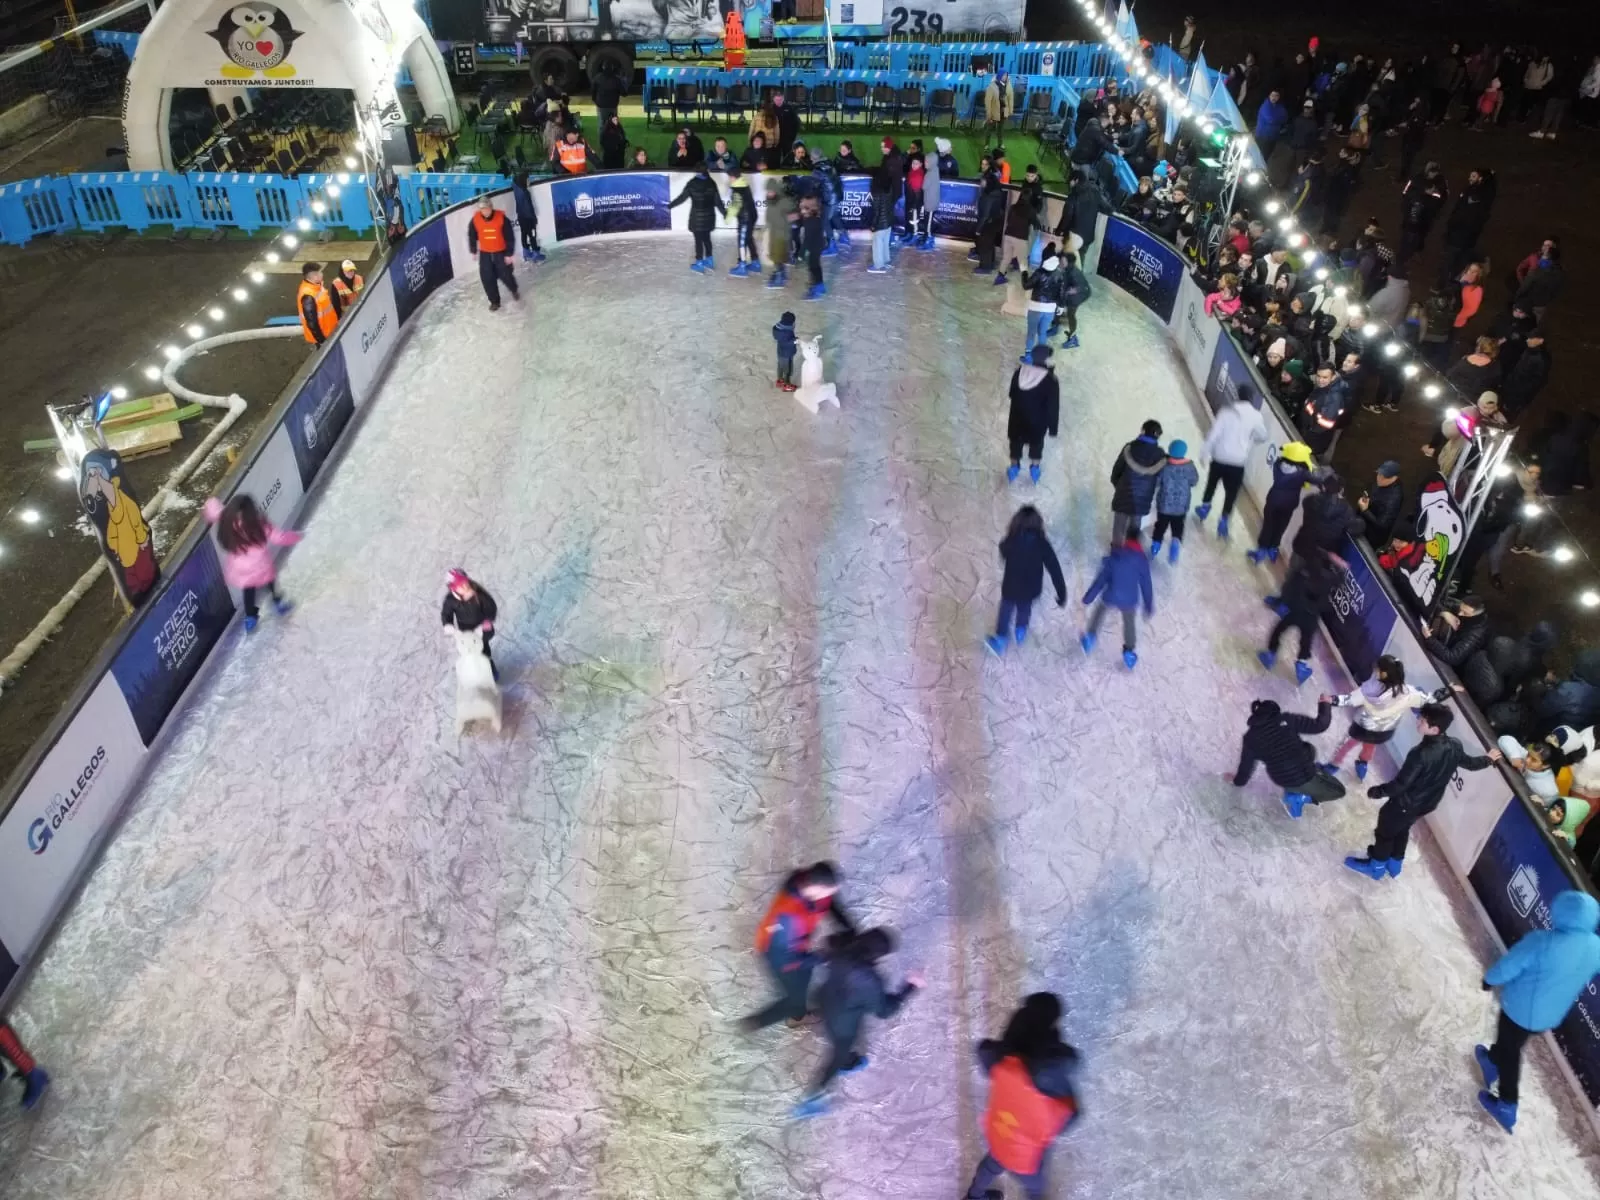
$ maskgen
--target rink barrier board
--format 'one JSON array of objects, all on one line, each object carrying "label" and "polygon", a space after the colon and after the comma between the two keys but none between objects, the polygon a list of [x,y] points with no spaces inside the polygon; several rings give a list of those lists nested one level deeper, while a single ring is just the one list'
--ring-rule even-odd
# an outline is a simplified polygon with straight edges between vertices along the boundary
[{"label": "rink barrier board", "polygon": [[[142,610],[110,641],[76,694],[8,782],[0,841],[0,1007],[10,1000],[87,874],[158,749],[158,740],[239,610],[237,599],[221,582],[219,554],[209,529],[193,523],[163,566],[164,578]],[[476,265],[465,244],[473,209],[470,198],[426,220],[386,256],[357,305],[281,395],[218,494],[253,493],[279,524],[292,523],[362,404],[373,395],[399,344],[400,330],[428,297],[457,276],[470,284]],[[1531,797],[1515,773],[1500,768],[1456,775],[1453,793],[1427,823],[1491,932],[1505,944],[1548,923],[1548,902],[1557,891],[1586,883],[1537,817]],[[1176,249],[1119,216],[1101,217],[1099,234],[1082,267],[1120,285],[1163,320],[1207,409],[1246,386],[1266,419],[1269,445],[1246,472],[1245,492],[1259,507],[1279,448],[1299,435],[1231,333],[1203,314],[1203,294]],[[686,231],[687,205],[660,211],[693,175],[681,171],[537,181],[533,191],[542,236],[549,244]],[[1406,664],[1408,679],[1426,689],[1457,681],[1427,656],[1418,630],[1365,543],[1352,541],[1346,551],[1363,568],[1349,573],[1336,598],[1342,612],[1328,627],[1329,642],[1355,681],[1366,677],[1376,641]],[[1600,1130],[1600,1006],[1594,982],[1553,1038],[1563,1070]],[[569,203],[577,221],[578,197],[559,192],[611,179],[630,183],[640,211],[606,230],[569,222],[567,238],[558,235],[558,207]],[[1452,729],[1471,753],[1495,742],[1482,715],[1462,696],[1450,703],[1464,719]],[[1417,737],[1408,721],[1383,750],[1394,766]],[[1063,196],[1049,194],[1049,224],[1058,220]],[[494,204],[512,216],[511,195],[498,192]]]}]

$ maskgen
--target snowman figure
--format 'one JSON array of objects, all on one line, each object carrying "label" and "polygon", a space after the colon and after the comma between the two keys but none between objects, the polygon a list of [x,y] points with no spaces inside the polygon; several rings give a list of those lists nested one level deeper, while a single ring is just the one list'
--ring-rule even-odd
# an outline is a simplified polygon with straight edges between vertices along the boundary
[{"label": "snowman figure", "polygon": [[832,403],[837,410],[839,404],[835,384],[823,382],[823,367],[820,351],[820,335],[809,339],[800,340],[799,344],[802,354],[801,376],[800,385],[794,394],[796,399],[815,415],[823,404]]}]

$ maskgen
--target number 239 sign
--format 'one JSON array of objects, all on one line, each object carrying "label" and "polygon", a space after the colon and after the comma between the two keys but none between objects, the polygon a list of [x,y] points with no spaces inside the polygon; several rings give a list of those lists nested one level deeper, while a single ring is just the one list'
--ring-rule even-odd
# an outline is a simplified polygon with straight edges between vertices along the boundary
[{"label": "number 239 sign", "polygon": [[934,0],[925,7],[895,6],[888,11],[890,33],[914,35],[952,33],[981,33],[986,35],[1021,34],[1024,0]]}]

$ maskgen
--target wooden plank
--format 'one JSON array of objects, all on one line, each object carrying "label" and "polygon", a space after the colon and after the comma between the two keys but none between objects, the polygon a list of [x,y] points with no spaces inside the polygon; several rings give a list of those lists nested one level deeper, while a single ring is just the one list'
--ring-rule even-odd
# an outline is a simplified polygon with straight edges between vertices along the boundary
[{"label": "wooden plank", "polygon": [[[178,406],[171,393],[162,393],[130,402],[142,405],[142,411],[107,417],[101,426],[110,447],[130,459],[165,452],[176,442],[182,440],[182,431],[177,416]],[[171,419],[164,421],[157,419],[163,414],[171,414]]]}]

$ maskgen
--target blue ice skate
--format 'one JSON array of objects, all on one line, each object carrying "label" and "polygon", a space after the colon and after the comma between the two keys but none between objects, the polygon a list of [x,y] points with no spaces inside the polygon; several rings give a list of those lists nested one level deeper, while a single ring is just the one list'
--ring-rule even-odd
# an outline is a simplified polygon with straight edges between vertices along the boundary
[{"label": "blue ice skate", "polygon": [[1151,543],[1150,556],[1152,560],[1159,559],[1163,544],[1161,540],[1153,539]]},{"label": "blue ice skate", "polygon": [[259,617],[254,614],[247,614],[244,619],[244,628],[247,633],[253,632],[257,627],[259,623]]},{"label": "blue ice skate", "polygon": [[1080,347],[1080,342],[1077,334],[1072,334],[1062,344],[1062,350],[1072,350]]},{"label": "blue ice skate", "polygon": [[1490,1057],[1489,1048],[1479,1044],[1474,1047],[1474,1054],[1482,1076],[1485,1089],[1493,1088],[1499,1079],[1499,1070]]},{"label": "blue ice skate", "polygon": [[1305,807],[1312,799],[1308,794],[1299,792],[1285,792],[1281,800],[1290,818],[1297,820],[1301,818]]},{"label": "blue ice skate", "polygon": [[780,265],[769,278],[766,284],[767,288],[782,288],[786,285],[787,279],[786,267]]},{"label": "blue ice skate", "polygon": [[1517,1118],[1517,1105],[1504,1102],[1485,1089],[1478,1093],[1478,1102],[1508,1134],[1513,1131]]},{"label": "blue ice skate", "polygon": [[988,636],[984,641],[989,651],[997,657],[1003,657],[1006,647],[1006,643],[1005,639],[996,634]]},{"label": "blue ice skate", "polygon": [[968,252],[966,256],[967,261],[976,262],[978,258],[978,253],[975,249]]},{"label": "blue ice skate", "polygon": [[825,1115],[830,1111],[829,1100],[824,1096],[815,1096],[802,1101],[791,1110],[791,1115],[794,1119],[803,1120]]},{"label": "blue ice skate", "polygon": [[1366,760],[1358,758],[1354,768],[1358,781],[1364,781],[1368,773],[1369,765]]},{"label": "blue ice skate", "polygon": [[1179,561],[1181,549],[1181,540],[1174,538],[1170,545],[1168,553],[1168,561],[1170,565],[1176,565]]},{"label": "blue ice skate", "polygon": [[840,1076],[853,1074],[864,1070],[869,1064],[869,1056],[862,1054],[857,1054],[851,1062],[840,1070]]},{"label": "blue ice skate", "polygon": [[1007,282],[1007,275],[1002,271],[995,274],[993,281],[993,286],[1004,286]]},{"label": "blue ice skate", "polygon": [[1366,876],[1374,880],[1381,880],[1387,877],[1386,863],[1377,861],[1361,856],[1347,856],[1344,860],[1344,864],[1347,869]]},{"label": "blue ice skate", "polygon": [[1203,503],[1195,508],[1194,515],[1198,521],[1203,522],[1208,518],[1212,507],[1210,503]]},{"label": "blue ice skate", "polygon": [[691,270],[703,274],[708,268],[708,260],[702,259],[698,259],[691,263]]},{"label": "blue ice skate", "polygon": [[808,301],[819,301],[826,295],[827,289],[825,283],[817,283],[809,287],[805,295],[804,299]]},{"label": "blue ice skate", "polygon": [[521,257],[523,261],[530,263],[534,261],[534,251],[530,248],[524,246]]},{"label": "blue ice skate", "polygon": [[1318,764],[1318,769],[1330,777],[1336,777],[1339,773],[1340,768],[1337,764],[1330,761]]},{"label": "blue ice skate", "polygon": [[737,277],[741,278],[746,277],[749,273],[749,266],[741,261],[729,270],[730,277]]},{"label": "blue ice skate", "polygon": [[1138,659],[1137,653],[1131,649],[1125,649],[1122,654],[1122,658],[1126,668],[1130,671],[1134,669],[1137,663]]},{"label": "blue ice skate", "polygon": [[1039,483],[1041,476],[1041,467],[1037,462],[1029,465],[1029,473],[1031,482],[1035,484]]},{"label": "blue ice skate", "polygon": [[1216,530],[1216,536],[1220,539],[1227,540],[1229,536],[1229,518],[1225,516],[1219,518]]},{"label": "blue ice skate", "polygon": [[1275,653],[1269,650],[1264,650],[1257,653],[1258,660],[1264,668],[1270,671],[1275,668],[1276,658]]},{"label": "blue ice skate", "polygon": [[533,252],[529,260],[530,261],[537,264],[547,261],[547,255],[540,250],[536,249]]},{"label": "blue ice skate", "polygon": [[50,1075],[42,1068],[36,1066],[24,1076],[24,1091],[21,1101],[21,1109],[31,1110],[43,1096],[50,1086]]},{"label": "blue ice skate", "polygon": [[1280,596],[1274,595],[1264,597],[1263,604],[1280,617],[1286,616],[1289,611],[1288,607],[1282,600]]},{"label": "blue ice skate", "polygon": [[1014,631],[1014,640],[1016,645],[1020,646],[1024,644],[1026,640],[1028,630],[1026,626],[1018,625]]},{"label": "blue ice skate", "polygon": [[830,243],[821,252],[820,256],[824,258],[839,256],[840,251],[837,245]]},{"label": "blue ice skate", "polygon": [[974,268],[972,273],[976,275],[988,275],[990,269],[980,266]]},{"label": "blue ice skate", "polygon": [[1403,859],[1388,859],[1385,864],[1388,875],[1392,878],[1396,878],[1400,875],[1403,868]]},{"label": "blue ice skate", "polygon": [[887,266],[872,265],[867,268],[867,273],[874,274],[884,274],[889,273],[890,268]]},{"label": "blue ice skate", "polygon": [[1083,651],[1087,654],[1093,651],[1097,639],[1095,634],[1087,632],[1080,636],[1079,643]]},{"label": "blue ice skate", "polygon": [[1020,464],[1011,464],[1006,471],[1006,477],[1008,482],[1014,482],[1020,476]]},{"label": "blue ice skate", "polygon": [[1304,660],[1297,660],[1295,664],[1295,673],[1297,681],[1297,686],[1303,684],[1313,677],[1314,671],[1310,664]]},{"label": "blue ice skate", "polygon": [[281,598],[273,600],[274,609],[278,616],[286,616],[293,611],[294,606],[292,602]]}]

